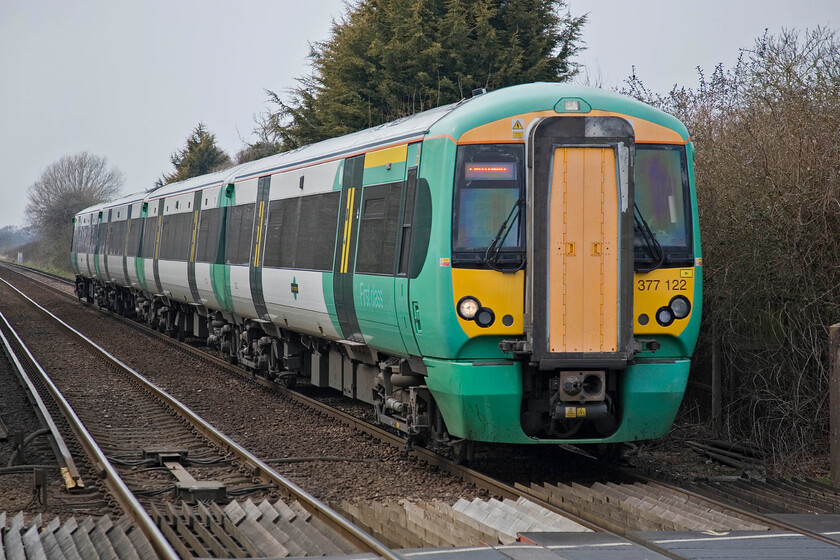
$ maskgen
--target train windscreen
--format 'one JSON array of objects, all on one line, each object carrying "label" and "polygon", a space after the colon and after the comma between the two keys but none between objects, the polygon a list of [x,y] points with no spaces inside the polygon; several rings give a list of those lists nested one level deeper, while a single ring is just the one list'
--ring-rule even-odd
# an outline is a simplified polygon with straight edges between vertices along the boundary
[{"label": "train windscreen", "polygon": [[525,249],[524,232],[520,211],[524,195],[524,147],[520,145],[498,145],[461,146],[458,151],[455,182],[455,195],[453,207],[453,237],[452,241],[453,263],[476,263],[487,262],[489,252],[493,252],[494,262],[521,261]]},{"label": "train windscreen", "polygon": [[[653,145],[636,144],[635,167],[635,202],[639,212],[664,253],[663,266],[673,265],[684,266],[692,264],[692,228],[687,165],[685,148],[681,146]],[[637,262],[647,262],[652,260],[646,241],[637,229],[635,244],[635,257]]]}]

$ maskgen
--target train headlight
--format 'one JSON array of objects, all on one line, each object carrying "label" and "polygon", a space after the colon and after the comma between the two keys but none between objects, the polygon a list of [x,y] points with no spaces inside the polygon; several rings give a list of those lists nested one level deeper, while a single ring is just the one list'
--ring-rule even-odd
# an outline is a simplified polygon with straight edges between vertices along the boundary
[{"label": "train headlight", "polygon": [[669,306],[664,306],[657,310],[656,315],[656,320],[661,326],[666,327],[670,325],[674,320],[674,314]]},{"label": "train headlight", "polygon": [[691,305],[689,301],[685,296],[678,295],[671,299],[669,305],[676,319],[682,319],[688,316],[691,309]]},{"label": "train headlight", "polygon": [[462,297],[457,306],[457,312],[460,317],[465,320],[474,320],[476,316],[481,308],[479,301],[475,298],[470,296]]}]

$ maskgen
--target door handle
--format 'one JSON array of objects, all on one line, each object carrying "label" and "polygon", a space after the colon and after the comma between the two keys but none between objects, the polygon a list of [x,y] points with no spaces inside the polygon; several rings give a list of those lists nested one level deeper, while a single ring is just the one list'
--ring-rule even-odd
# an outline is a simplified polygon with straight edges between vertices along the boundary
[{"label": "door handle", "polygon": [[421,323],[419,316],[419,303],[415,301],[412,304],[412,310],[415,332],[419,334],[422,333]]}]

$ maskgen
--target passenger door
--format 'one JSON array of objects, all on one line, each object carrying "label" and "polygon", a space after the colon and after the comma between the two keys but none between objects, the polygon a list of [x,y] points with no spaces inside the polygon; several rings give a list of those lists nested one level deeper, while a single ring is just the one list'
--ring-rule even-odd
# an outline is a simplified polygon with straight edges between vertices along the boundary
[{"label": "passenger door", "polygon": [[403,192],[402,219],[399,246],[398,270],[395,282],[395,299],[396,313],[398,325],[407,353],[411,355],[420,355],[420,351],[415,338],[415,321],[410,296],[410,285],[411,245],[414,217],[415,200],[420,148],[420,143],[415,143],[408,146],[407,160],[408,164]]},{"label": "passenger door", "polygon": [[356,314],[353,290],[353,279],[355,264],[356,244],[364,167],[364,154],[344,160],[341,202],[336,246],[338,247],[333,266],[333,284],[335,307],[343,337],[347,340],[359,343],[364,343]]}]

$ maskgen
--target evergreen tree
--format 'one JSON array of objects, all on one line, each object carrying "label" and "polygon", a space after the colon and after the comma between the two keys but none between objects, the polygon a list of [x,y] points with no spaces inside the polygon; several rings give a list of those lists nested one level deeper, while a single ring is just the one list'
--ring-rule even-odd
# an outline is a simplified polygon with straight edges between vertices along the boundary
[{"label": "evergreen tree", "polygon": [[208,131],[203,123],[199,123],[187,138],[185,147],[173,153],[170,159],[175,168],[174,172],[163,177],[157,181],[156,187],[198,176],[229,167],[231,163],[231,159],[216,143],[215,135]]},{"label": "evergreen tree", "polygon": [[332,36],[328,41],[314,44],[311,50],[312,74],[300,79],[288,100],[269,90],[269,100],[279,108],[275,116],[276,135],[287,149],[362,129],[467,97],[477,88],[495,89],[533,81],[565,81],[577,73],[577,65],[570,60],[580,49],[580,34],[586,18],[557,15],[565,6],[565,0],[359,0],[340,21],[333,23]]}]

